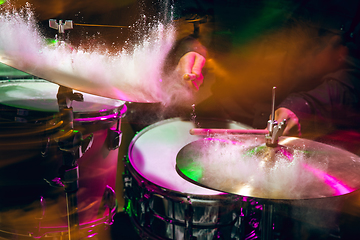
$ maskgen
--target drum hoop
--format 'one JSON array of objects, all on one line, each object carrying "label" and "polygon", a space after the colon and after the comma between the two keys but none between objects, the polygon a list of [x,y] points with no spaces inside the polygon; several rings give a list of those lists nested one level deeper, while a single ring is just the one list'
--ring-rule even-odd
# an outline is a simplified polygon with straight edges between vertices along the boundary
[{"label": "drum hoop", "polygon": [[[34,110],[18,107],[9,106],[1,103],[1,107],[4,112],[10,112],[10,114],[3,114],[1,115],[6,116],[6,120],[18,122],[37,123],[46,122],[55,117],[60,113],[57,111],[48,111]],[[110,121],[118,119],[124,117],[127,109],[125,102],[122,105],[101,111],[94,111],[78,112],[74,111],[73,113],[75,122],[84,123],[110,120]],[[17,79],[15,80],[0,80],[0,84],[17,83],[52,83],[42,79]],[[41,117],[30,117],[34,114]],[[14,113],[18,113],[22,113],[18,116]]]},{"label": "drum hoop", "polygon": [[[137,182],[146,185],[147,187],[151,186],[153,191],[159,191],[166,194],[161,196],[163,196],[169,199],[181,202],[188,197],[197,199],[202,200],[216,200],[228,202],[238,201],[243,196],[238,196],[234,194],[221,192],[219,192],[223,194],[212,195],[192,194],[177,191],[163,187],[157,184],[150,181],[143,176],[137,171],[135,169],[131,164],[130,159],[132,154],[132,150],[135,145],[135,143],[142,135],[144,133],[161,125],[168,123],[179,121],[189,121],[189,119],[179,117],[173,118],[163,120],[148,126],[143,129],[137,133],[129,145],[127,158],[125,166],[131,174],[131,175],[135,177]],[[236,123],[236,122],[230,120],[225,122],[230,122]]]},{"label": "drum hoop", "polygon": [[227,203],[236,202],[243,197],[228,193],[226,193],[215,195],[209,195],[193,194],[182,192],[177,191],[163,187],[146,179],[134,169],[128,159],[124,165],[131,174],[130,174],[138,184],[141,187],[145,187],[147,191],[151,193],[151,195],[158,194],[162,196],[175,202],[183,203],[187,202],[187,198],[190,198],[191,201],[197,200],[208,201],[206,202],[199,202],[197,201],[190,203],[194,206],[210,204],[209,202],[212,201],[211,205],[215,205],[215,202],[223,203]]}]

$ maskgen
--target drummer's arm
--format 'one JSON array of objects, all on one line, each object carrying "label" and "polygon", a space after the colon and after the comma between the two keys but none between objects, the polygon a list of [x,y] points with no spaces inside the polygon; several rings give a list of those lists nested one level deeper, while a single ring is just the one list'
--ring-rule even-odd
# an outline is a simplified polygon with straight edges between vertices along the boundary
[{"label": "drummer's arm", "polygon": [[309,125],[310,122],[313,122],[314,118],[313,111],[314,113],[313,104],[309,104],[309,97],[307,97],[306,93],[293,93],[288,96],[284,101],[280,103],[275,113],[275,119],[278,123],[286,119],[287,124],[285,129],[282,135],[295,136],[301,137],[300,136],[304,135],[304,130],[307,131],[312,128]]},{"label": "drummer's arm", "polygon": [[293,135],[297,133],[303,137],[310,138],[314,138],[318,135],[320,136],[332,131],[335,126],[333,121],[350,125],[352,124],[354,112],[356,112],[358,97],[352,88],[338,80],[331,78],[326,78],[322,84],[310,91],[290,94],[278,107],[275,113],[275,119],[279,122],[287,118],[287,126],[283,134]]}]

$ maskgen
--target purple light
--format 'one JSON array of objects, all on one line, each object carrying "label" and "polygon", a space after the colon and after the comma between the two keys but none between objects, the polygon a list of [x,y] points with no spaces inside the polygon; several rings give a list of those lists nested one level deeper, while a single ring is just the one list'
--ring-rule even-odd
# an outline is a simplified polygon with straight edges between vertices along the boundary
[{"label": "purple light", "polygon": [[325,183],[335,190],[336,195],[341,195],[349,193],[355,190],[347,186],[339,180],[332,176],[318,169],[316,169],[306,164],[303,164],[303,167],[308,170],[315,174],[319,179],[323,179]]},{"label": "purple light", "polygon": [[86,122],[101,121],[110,119],[114,119],[117,118],[118,114],[116,113],[113,114],[102,116],[86,118],[80,118],[74,119],[74,121],[81,122]]},{"label": "purple light", "polygon": [[88,236],[88,238],[91,238],[95,236],[96,235],[98,234],[96,233],[93,234]]},{"label": "purple light", "polygon": [[281,149],[279,151],[286,157],[288,158],[286,159],[293,160],[293,154],[286,150],[287,149],[279,148]]}]

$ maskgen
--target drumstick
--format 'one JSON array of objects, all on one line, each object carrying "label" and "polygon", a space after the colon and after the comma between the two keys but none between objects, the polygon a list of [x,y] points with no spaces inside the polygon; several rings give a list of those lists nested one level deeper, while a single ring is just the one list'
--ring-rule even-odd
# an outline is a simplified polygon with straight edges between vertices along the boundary
[{"label": "drumstick", "polygon": [[197,78],[197,75],[192,73],[188,73],[183,75],[183,79],[187,81],[194,80]]},{"label": "drumstick", "polygon": [[269,133],[268,130],[264,129],[214,129],[196,128],[192,128],[194,129],[190,129],[190,134],[193,135],[199,135],[218,134],[267,134]]}]

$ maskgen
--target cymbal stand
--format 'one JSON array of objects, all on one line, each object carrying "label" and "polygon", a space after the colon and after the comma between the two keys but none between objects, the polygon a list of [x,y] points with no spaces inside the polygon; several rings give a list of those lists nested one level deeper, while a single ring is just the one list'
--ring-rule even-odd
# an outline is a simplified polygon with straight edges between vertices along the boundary
[{"label": "cymbal stand", "polygon": [[64,42],[65,40],[65,30],[72,29],[73,29],[73,21],[71,20],[65,20],[65,22],[62,21],[64,20],[59,20],[59,22],[58,22],[54,19],[49,19],[49,27],[54,29],[58,30],[58,39],[60,42]]},{"label": "cymbal stand", "polygon": [[72,90],[66,87],[60,86],[58,92],[57,97],[59,108],[60,119],[63,123],[59,136],[54,138],[62,152],[63,164],[60,170],[60,179],[64,187],[66,198],[67,210],[68,230],[69,240],[77,240],[80,238],[79,233],[79,221],[78,214],[77,193],[79,186],[79,171],[77,162],[87,150],[91,147],[93,139],[92,133],[87,139],[82,139],[82,133],[74,129],[73,122],[73,109],[71,105],[72,100],[83,101],[83,96],[79,93],[73,93]]},{"label": "cymbal stand", "polygon": [[266,145],[269,147],[277,147],[278,145],[278,138],[283,134],[284,130],[286,127],[286,119],[279,123],[275,120],[275,93],[276,87],[273,87],[272,92],[272,107],[271,120],[269,120],[267,125],[267,129],[269,132],[269,133],[265,135]]},{"label": "cymbal stand", "polygon": [[[285,118],[280,124],[275,119],[275,95],[276,87],[273,87],[272,92],[272,109],[271,118],[268,122],[267,129],[269,133],[265,135],[266,146],[273,148],[278,148],[278,139],[283,133],[287,123]],[[274,204],[269,201],[265,201],[262,205],[263,209],[262,210],[260,225],[261,225],[261,240],[270,240],[274,239],[274,225],[275,213]]]}]

